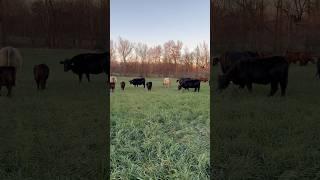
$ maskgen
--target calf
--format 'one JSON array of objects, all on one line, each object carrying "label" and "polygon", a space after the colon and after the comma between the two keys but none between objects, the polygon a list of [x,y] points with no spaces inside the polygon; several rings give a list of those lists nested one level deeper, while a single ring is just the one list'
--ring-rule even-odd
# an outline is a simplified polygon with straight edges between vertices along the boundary
[{"label": "calf", "polygon": [[49,76],[49,67],[45,64],[38,64],[40,65],[35,65],[33,69],[34,77],[35,80],[37,85],[37,90],[42,89],[42,90],[46,88],[46,82]]},{"label": "calf", "polygon": [[222,91],[223,89],[227,88],[231,80],[235,84],[240,85],[243,89],[246,85],[250,93],[252,90],[252,83],[261,84],[271,84],[271,88],[269,96],[273,96],[278,89],[278,83],[281,87],[281,96],[285,95],[288,79],[288,72],[289,64],[287,60],[283,57],[279,56],[272,56],[274,57],[260,58],[240,61],[236,63],[223,75],[219,75],[218,80],[218,91]]},{"label": "calf", "polygon": [[121,83],[121,88],[124,92],[125,86],[125,82],[123,80]]},{"label": "calf", "polygon": [[199,93],[200,87],[200,82],[202,81],[195,79],[188,79],[190,80],[186,80],[179,84],[178,89],[179,91],[182,88],[190,90],[188,89],[190,88],[195,88],[194,92],[198,91]]},{"label": "calf", "polygon": [[147,82],[146,84],[148,91],[151,91],[152,86],[152,82]]},{"label": "calf", "polygon": [[111,92],[114,92],[115,86],[115,82],[110,82],[110,86]]},{"label": "calf", "polygon": [[[0,92],[1,92],[1,88],[2,86],[6,86],[8,91],[7,96],[11,96],[12,87],[15,86],[16,74],[16,68],[13,66],[2,66],[4,67],[0,67]],[[1,93],[0,94],[1,97]]]}]

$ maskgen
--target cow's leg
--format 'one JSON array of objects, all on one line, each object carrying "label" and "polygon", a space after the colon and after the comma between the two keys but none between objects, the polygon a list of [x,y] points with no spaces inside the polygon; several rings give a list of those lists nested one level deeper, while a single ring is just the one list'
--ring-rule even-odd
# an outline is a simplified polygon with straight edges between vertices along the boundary
[{"label": "cow's leg", "polygon": [[281,92],[281,96],[285,96],[287,84],[287,81],[284,80],[280,82]]},{"label": "cow's leg", "polygon": [[2,86],[0,84],[0,97],[1,95],[1,90]]},{"label": "cow's leg", "polygon": [[90,75],[88,74],[86,74],[86,76],[88,80],[89,83],[90,81]]},{"label": "cow's leg", "polygon": [[267,96],[273,96],[276,92],[278,89],[278,82],[277,81],[273,81],[272,83],[271,81],[271,87],[270,94]]},{"label": "cow's leg", "polygon": [[39,80],[37,79],[35,80],[37,85],[37,89],[39,90]]},{"label": "cow's leg", "polygon": [[80,73],[79,75],[78,73],[79,79],[79,83],[81,83],[82,79],[82,73]]},{"label": "cow's leg", "polygon": [[198,93],[200,90],[200,85],[198,88]]}]

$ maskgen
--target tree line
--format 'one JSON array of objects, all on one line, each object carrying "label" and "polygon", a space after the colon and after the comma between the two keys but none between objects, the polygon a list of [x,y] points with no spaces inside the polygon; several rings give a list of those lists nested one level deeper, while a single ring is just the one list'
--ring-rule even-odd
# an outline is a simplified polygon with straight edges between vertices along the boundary
[{"label": "tree line", "polygon": [[103,48],[108,45],[107,40],[108,35],[107,32],[107,0],[0,0],[0,46],[12,45],[14,46],[37,47],[60,48],[83,48],[90,49]]},{"label": "tree line", "polygon": [[262,51],[278,53],[282,53],[286,51],[302,51],[316,53],[320,51],[320,0],[211,0],[213,15],[211,18],[214,44],[213,45],[215,54],[220,54],[227,50],[247,50]]},{"label": "tree line", "polygon": [[188,47],[184,47],[182,41],[177,41],[169,40],[162,45],[148,46],[148,44],[131,42],[128,40],[120,37],[115,41],[111,40],[110,43],[111,69],[111,74],[128,75],[145,76],[174,77],[180,77],[184,76],[195,77],[209,77],[209,59],[210,51],[208,45],[204,42],[199,44],[194,50],[190,50]]}]

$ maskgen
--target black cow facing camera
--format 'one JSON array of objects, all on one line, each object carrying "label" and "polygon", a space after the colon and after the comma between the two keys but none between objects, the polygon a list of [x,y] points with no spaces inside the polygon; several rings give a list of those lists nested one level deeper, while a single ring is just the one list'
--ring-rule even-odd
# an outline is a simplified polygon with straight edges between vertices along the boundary
[{"label": "black cow facing camera", "polygon": [[146,84],[148,91],[151,91],[152,87],[152,82],[147,82]]},{"label": "black cow facing camera", "polygon": [[123,81],[119,84],[121,84],[121,88],[124,92],[125,86],[125,82]]}]

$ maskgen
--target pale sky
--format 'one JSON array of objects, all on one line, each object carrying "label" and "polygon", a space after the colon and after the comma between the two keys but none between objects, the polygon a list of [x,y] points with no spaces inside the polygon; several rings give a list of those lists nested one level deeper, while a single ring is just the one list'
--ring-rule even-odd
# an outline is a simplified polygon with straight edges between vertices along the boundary
[{"label": "pale sky", "polygon": [[179,40],[183,42],[183,50],[186,45],[191,50],[204,41],[209,45],[210,43],[210,0],[110,0],[110,14],[111,18],[110,21],[111,39],[117,41],[119,36],[132,42],[137,42],[145,43],[150,46],[161,45],[165,42],[172,40],[176,41]]}]

